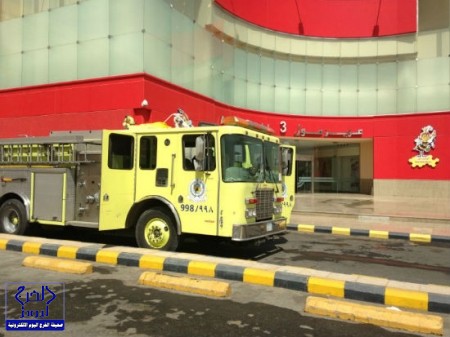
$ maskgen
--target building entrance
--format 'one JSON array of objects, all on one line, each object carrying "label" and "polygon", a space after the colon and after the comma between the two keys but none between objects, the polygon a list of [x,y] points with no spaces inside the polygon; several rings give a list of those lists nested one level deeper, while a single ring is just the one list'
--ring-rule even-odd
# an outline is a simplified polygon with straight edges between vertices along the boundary
[{"label": "building entrance", "polygon": [[312,166],[313,168],[313,163],[312,159],[303,159],[297,160],[296,166],[297,168],[297,192],[299,193],[312,192],[313,190],[312,177],[313,179],[313,174]]},{"label": "building entrance", "polygon": [[320,146],[315,146],[309,149],[302,151],[301,146],[298,150],[297,161],[297,193],[363,193],[360,185],[361,183],[360,144],[341,143],[339,144],[328,144]]}]

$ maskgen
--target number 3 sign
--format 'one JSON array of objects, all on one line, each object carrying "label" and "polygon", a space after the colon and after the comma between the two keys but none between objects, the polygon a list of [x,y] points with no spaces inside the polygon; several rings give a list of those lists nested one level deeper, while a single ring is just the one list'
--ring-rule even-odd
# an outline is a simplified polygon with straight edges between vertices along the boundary
[{"label": "number 3 sign", "polygon": [[282,122],[281,120],[279,124],[280,126],[280,133],[286,133],[287,131],[287,125],[286,121],[282,120]]}]

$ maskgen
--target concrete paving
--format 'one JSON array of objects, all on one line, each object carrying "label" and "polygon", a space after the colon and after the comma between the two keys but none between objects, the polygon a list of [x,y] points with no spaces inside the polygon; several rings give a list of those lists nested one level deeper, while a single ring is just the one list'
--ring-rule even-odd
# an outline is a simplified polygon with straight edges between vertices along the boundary
[{"label": "concrete paving", "polygon": [[416,197],[406,198],[394,197],[386,198],[376,197],[368,195],[354,194],[304,193],[306,194],[297,194],[295,207],[291,219],[291,224],[302,224],[318,226],[339,227],[361,230],[385,231],[395,233],[414,233],[446,238],[450,239],[450,199],[429,199]]}]

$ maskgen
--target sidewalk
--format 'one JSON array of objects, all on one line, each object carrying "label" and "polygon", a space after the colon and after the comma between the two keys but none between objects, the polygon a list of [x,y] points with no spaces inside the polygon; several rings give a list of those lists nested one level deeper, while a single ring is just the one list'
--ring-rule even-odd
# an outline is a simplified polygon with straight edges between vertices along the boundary
[{"label": "sidewalk", "polygon": [[450,238],[450,200],[446,199],[440,200],[435,199],[413,198],[383,198],[357,194],[339,194],[323,193],[309,194],[297,194],[295,207],[291,217],[291,224],[298,225],[298,224],[319,226],[349,228],[353,230],[361,230],[384,231],[397,233],[422,234]]}]

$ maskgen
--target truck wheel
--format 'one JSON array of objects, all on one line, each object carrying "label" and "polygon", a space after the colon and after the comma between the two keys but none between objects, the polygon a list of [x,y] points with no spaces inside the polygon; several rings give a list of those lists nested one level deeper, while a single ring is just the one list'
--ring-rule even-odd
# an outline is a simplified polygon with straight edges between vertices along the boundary
[{"label": "truck wheel", "polygon": [[28,226],[28,223],[25,206],[18,200],[14,199],[10,199],[3,203],[0,208],[0,232],[11,234],[21,235],[24,234]]},{"label": "truck wheel", "polygon": [[158,209],[152,209],[144,212],[139,218],[136,227],[136,239],[139,247],[157,249],[170,251],[174,251],[177,249],[179,241],[178,235],[174,224],[172,218],[160,210]]}]

